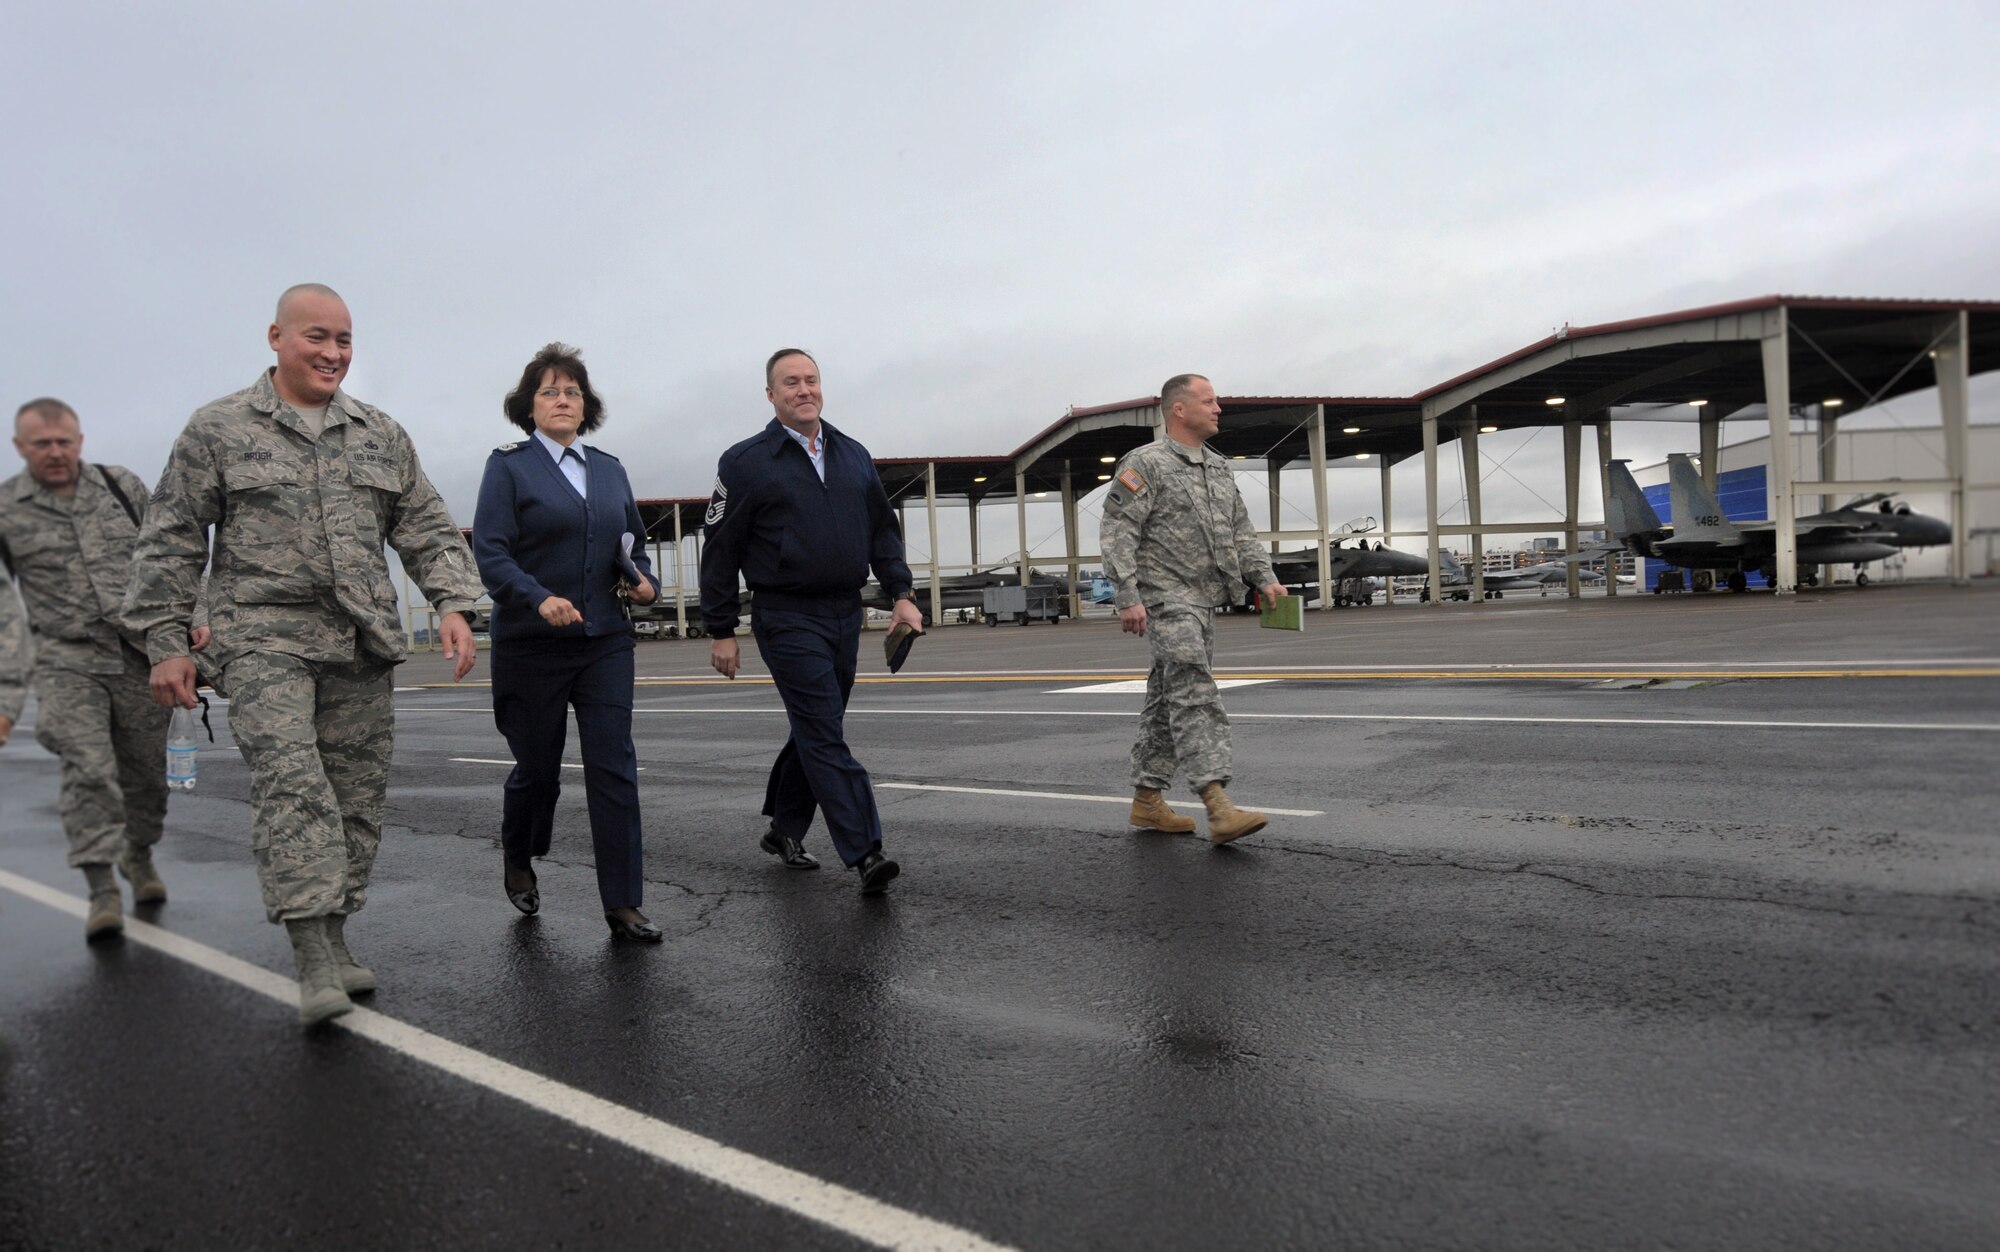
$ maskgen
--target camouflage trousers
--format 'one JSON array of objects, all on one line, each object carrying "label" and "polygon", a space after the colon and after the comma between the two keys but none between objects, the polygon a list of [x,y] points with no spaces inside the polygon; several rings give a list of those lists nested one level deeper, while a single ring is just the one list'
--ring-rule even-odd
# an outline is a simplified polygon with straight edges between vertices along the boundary
[{"label": "camouflage trousers", "polygon": [[370,656],[349,662],[310,661],[277,653],[257,652],[232,659],[223,675],[230,698],[230,728],[252,775],[252,844],[268,918],[273,922],[356,911],[362,908],[378,847],[394,733],[391,663]]},{"label": "camouflage trousers", "polygon": [[1131,752],[1133,786],[1166,789],[1179,769],[1196,792],[1211,782],[1229,782],[1231,775],[1231,750],[1228,719],[1212,674],[1213,622],[1211,610],[1168,605],[1149,610],[1147,628],[1152,660],[1138,737]]},{"label": "camouflage trousers", "polygon": [[33,682],[39,700],[36,739],[61,760],[59,808],[69,845],[68,863],[72,866],[113,864],[129,845],[146,848],[160,840],[167,804],[164,751],[170,711],[152,702],[149,685],[150,669],[143,656],[127,648],[123,674],[92,674],[46,666],[38,669]]}]

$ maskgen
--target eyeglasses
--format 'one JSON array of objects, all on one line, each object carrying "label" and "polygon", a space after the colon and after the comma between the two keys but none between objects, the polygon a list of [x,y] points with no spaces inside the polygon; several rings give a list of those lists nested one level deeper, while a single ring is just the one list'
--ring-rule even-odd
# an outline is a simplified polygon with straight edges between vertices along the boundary
[{"label": "eyeglasses", "polygon": [[581,389],[573,386],[566,388],[545,387],[535,393],[541,398],[552,400],[559,398],[566,398],[573,401],[582,399],[584,394]]}]

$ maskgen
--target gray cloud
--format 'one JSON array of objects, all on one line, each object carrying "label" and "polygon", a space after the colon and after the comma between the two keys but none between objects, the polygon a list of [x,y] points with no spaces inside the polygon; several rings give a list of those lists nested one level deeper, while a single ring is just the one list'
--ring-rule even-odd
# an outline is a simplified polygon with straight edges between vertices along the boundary
[{"label": "gray cloud", "polygon": [[[1008,451],[1068,406],[1147,395],[1168,372],[1204,369],[1227,394],[1407,394],[1574,322],[1585,324],[1769,292],[1978,297],[2000,294],[2000,144],[1988,61],[2000,24],[1991,4],[1933,5],[1918,58],[1903,15],[1876,5],[1465,6],[1163,5],[574,6],[561,12],[503,1],[475,6],[354,4],[332,10],[247,4],[11,6],[4,16],[10,68],[0,373],[11,395],[62,394],[85,415],[92,455],[154,474],[186,413],[255,376],[272,297],[291,281],[325,280],[349,296],[359,341],[349,389],[403,419],[458,516],[468,517],[486,448],[508,437],[498,401],[530,352],[552,337],[582,345],[613,414],[602,436],[648,495],[704,492],[721,449],[765,420],[760,362],[780,342],[810,345],[827,373],[828,413],[885,455]],[[1546,497],[1559,493],[1559,441],[1546,435],[1507,465]],[[1377,512],[1373,471],[1336,475],[1337,515]],[[1488,516],[1541,507],[1503,479],[1488,487]],[[1620,439],[1646,458],[1692,431]]]}]

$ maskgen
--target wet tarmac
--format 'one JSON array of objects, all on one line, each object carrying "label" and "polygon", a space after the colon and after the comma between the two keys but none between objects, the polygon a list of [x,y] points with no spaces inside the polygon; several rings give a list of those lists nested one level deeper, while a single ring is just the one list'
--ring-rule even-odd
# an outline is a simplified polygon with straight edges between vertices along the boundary
[{"label": "wet tarmac", "polygon": [[[993,1243],[1036,1248],[2000,1246],[2000,788],[2000,585],[1964,590],[1909,585],[1815,595],[1545,600],[1311,614],[1303,636],[1221,621],[1241,802],[1296,812],[1237,846],[1126,830],[1123,803],[1145,651],[1108,622],[934,631],[894,681],[868,634],[849,735],[874,776],[900,878],[887,896],[864,900],[815,828],[818,873],[787,872],[755,849],[765,771],[785,732],[767,683],[707,681],[705,641],[642,643],[636,733],[648,830],[646,910],[669,936],[657,949],[614,944],[598,915],[579,777],[566,791],[539,918],[522,919],[501,894],[496,824],[506,759],[479,677],[453,688],[429,655],[399,673],[399,745],[374,893],[348,934],[383,982],[370,1008],[422,1039],[407,1052],[342,1028],[304,1036],[289,1006],[133,937],[94,948],[32,885],[82,894],[61,853],[54,763],[22,729],[0,756],[0,932],[0,1247],[827,1247]],[[247,775],[233,751],[204,752],[198,793],[175,799],[159,858],[173,900],[145,915],[174,937],[288,976],[283,932],[263,923],[248,851]],[[663,1125],[746,1155],[748,1183],[717,1182],[708,1150],[656,1151]],[[452,1047],[517,1069],[440,1065]],[[517,1099],[537,1076],[562,1087],[541,1105]],[[591,1100],[623,1111],[606,1123],[568,1115]]]}]

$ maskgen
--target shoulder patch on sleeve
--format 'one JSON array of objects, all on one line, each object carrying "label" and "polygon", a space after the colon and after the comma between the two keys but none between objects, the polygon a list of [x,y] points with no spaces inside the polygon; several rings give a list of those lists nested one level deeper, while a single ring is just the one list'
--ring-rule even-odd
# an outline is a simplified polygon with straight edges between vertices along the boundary
[{"label": "shoulder patch on sleeve", "polygon": [[1143,477],[1139,475],[1135,468],[1129,466],[1120,470],[1116,476],[1116,480],[1135,495],[1144,491],[1147,485]]},{"label": "shoulder patch on sleeve", "polygon": [[714,485],[711,497],[704,519],[704,526],[715,526],[723,520],[726,512],[728,497],[728,489],[719,476]]}]

